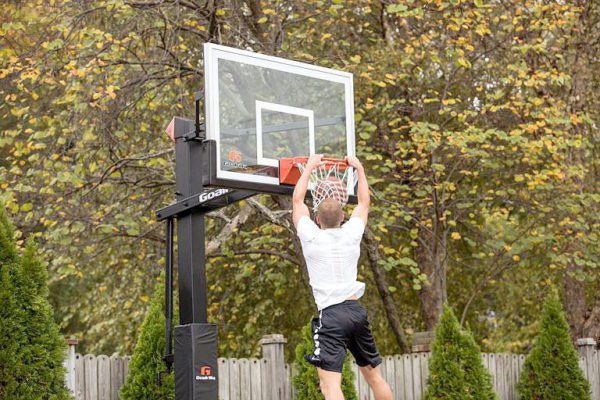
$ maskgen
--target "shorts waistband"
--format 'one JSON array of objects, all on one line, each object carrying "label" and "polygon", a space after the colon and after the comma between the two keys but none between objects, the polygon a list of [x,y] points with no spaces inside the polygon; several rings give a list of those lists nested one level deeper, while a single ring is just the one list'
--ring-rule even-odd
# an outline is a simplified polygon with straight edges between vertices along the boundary
[{"label": "shorts waistband", "polygon": [[346,300],[340,303],[337,303],[326,307],[321,310],[322,311],[335,307],[345,305],[351,305],[360,304],[358,299],[348,299],[350,300]]}]

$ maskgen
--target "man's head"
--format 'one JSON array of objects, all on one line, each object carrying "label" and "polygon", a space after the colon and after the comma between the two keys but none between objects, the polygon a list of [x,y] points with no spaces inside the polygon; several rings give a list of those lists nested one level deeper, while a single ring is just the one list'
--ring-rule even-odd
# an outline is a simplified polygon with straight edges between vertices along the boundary
[{"label": "man's head", "polygon": [[342,208],[342,204],[337,200],[333,198],[327,198],[320,202],[317,208],[316,221],[322,229],[334,228],[338,228],[344,220],[344,214]]}]

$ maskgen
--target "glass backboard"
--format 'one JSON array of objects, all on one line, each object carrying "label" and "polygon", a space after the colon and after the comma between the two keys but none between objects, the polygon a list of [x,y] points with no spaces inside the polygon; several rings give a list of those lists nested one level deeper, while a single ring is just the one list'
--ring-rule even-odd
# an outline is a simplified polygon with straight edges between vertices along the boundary
[{"label": "glass backboard", "polygon": [[[278,159],[322,153],[329,157],[338,158],[355,154],[353,87],[352,74],[340,71],[208,43],[204,47],[206,123],[207,138],[216,142],[216,178],[222,180],[279,186]],[[354,182],[348,182],[349,194],[354,194]]]}]

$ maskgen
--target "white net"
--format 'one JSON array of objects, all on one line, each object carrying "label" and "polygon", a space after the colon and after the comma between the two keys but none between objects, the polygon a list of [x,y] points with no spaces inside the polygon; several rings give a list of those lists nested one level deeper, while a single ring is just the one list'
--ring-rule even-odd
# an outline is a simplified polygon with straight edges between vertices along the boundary
[{"label": "white net", "polygon": [[[343,160],[338,162],[329,162],[323,163],[312,170],[308,187],[311,192],[313,200],[313,209],[316,210],[321,202],[325,199],[332,198],[338,201],[344,207],[348,201],[348,187],[356,182],[356,178],[354,170],[347,165]],[[301,173],[305,171],[306,163],[300,162],[297,165]]]}]

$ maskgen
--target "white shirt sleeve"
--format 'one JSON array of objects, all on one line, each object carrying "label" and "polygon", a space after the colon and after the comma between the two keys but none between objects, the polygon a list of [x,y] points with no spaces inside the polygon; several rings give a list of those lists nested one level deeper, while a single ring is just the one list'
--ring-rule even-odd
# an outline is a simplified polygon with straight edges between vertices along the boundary
[{"label": "white shirt sleeve", "polygon": [[359,242],[362,240],[363,232],[364,234],[365,225],[362,219],[357,217],[351,217],[343,226],[342,228],[345,232],[347,237],[350,241]]},{"label": "white shirt sleeve", "polygon": [[317,235],[321,229],[307,216],[302,216],[298,222],[297,229],[297,234],[302,242],[309,242],[313,240]]}]

